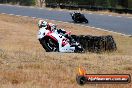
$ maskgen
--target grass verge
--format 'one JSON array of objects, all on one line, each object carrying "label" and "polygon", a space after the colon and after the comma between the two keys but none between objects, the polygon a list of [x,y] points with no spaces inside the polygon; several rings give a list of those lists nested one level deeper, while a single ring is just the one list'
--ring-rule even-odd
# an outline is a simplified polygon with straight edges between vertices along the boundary
[{"label": "grass verge", "polygon": [[[37,27],[37,23],[38,19],[34,19],[5,15],[0,14],[0,48],[0,88],[15,88],[13,87],[20,88],[49,88],[47,87],[56,88],[109,88],[131,88],[132,84],[90,84],[82,86],[80,86],[76,83],[75,79],[78,67],[81,66],[85,67],[87,71],[87,73],[92,73],[97,74],[95,73],[106,74],[115,74],[113,73],[120,74],[124,73],[131,74],[132,76],[132,46],[131,48],[132,43],[132,39],[131,37],[123,36],[117,34],[101,31],[94,29],[80,26],[68,23],[63,23],[54,21],[52,22],[58,24],[58,27],[66,29],[67,31],[71,31],[74,34],[95,35],[113,35],[114,38],[117,44],[117,46],[118,50],[116,52],[108,53],[97,54],[93,53],[89,53],[89,52],[81,54],[79,53],[54,53],[56,52],[49,53],[45,52],[39,43],[36,37],[38,29]],[[51,22],[53,21],[47,20]]]}]

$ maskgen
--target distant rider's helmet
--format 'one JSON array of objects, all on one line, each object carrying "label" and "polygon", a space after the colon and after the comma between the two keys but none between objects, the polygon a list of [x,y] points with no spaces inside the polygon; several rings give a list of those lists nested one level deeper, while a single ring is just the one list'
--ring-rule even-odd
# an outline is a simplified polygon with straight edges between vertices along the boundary
[{"label": "distant rider's helmet", "polygon": [[53,24],[54,23],[49,23],[50,28],[51,26],[51,31],[55,32],[56,28],[57,30],[57,25]]},{"label": "distant rider's helmet", "polygon": [[43,20],[39,20],[38,24],[39,28],[46,27],[47,29],[48,22],[47,22]]}]

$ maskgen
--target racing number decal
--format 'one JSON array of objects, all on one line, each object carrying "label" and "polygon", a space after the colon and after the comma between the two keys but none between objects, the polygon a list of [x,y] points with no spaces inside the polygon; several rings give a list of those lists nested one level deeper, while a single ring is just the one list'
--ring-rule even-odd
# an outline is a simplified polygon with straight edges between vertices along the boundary
[{"label": "racing number decal", "polygon": [[67,40],[68,39],[63,39],[62,42],[63,47],[64,46],[68,43]]}]

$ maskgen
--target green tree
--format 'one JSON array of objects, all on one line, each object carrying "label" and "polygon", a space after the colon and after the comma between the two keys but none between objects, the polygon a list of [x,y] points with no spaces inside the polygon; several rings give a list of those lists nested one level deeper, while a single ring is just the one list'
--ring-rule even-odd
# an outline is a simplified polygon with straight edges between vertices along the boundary
[{"label": "green tree", "polygon": [[128,0],[128,8],[131,8],[132,10],[132,0]]},{"label": "green tree", "polygon": [[19,4],[21,5],[32,6],[30,5],[35,5],[35,0],[19,0]]}]

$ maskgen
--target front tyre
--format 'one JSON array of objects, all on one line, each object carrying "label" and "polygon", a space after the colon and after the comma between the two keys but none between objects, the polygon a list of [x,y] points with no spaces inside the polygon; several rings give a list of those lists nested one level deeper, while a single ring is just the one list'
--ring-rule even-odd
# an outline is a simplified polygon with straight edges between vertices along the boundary
[{"label": "front tyre", "polygon": [[57,41],[49,37],[44,37],[43,40],[42,38],[40,42],[43,47],[46,51],[47,52],[58,52],[59,50],[59,45]]}]

